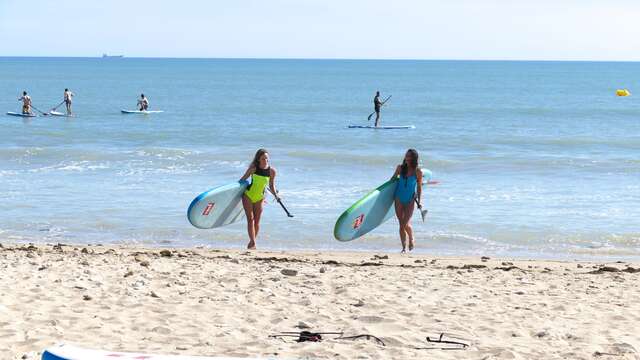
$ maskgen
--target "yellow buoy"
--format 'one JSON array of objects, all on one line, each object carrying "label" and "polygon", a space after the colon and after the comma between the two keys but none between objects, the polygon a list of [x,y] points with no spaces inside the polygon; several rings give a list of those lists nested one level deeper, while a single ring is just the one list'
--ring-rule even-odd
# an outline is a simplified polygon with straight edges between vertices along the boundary
[{"label": "yellow buoy", "polygon": [[626,89],[619,89],[617,90],[616,91],[616,95],[622,97],[630,96],[632,94]]}]

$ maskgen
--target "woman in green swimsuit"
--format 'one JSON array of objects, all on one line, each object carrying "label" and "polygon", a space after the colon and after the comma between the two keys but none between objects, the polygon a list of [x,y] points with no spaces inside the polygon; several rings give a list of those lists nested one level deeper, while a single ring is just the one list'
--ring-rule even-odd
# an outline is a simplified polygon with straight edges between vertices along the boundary
[{"label": "woman in green swimsuit", "polygon": [[259,149],[256,153],[252,162],[240,181],[245,181],[251,176],[251,182],[247,189],[243,194],[242,201],[247,220],[247,227],[249,238],[248,249],[256,249],[256,244],[255,240],[259,232],[260,220],[263,208],[264,194],[267,186],[277,199],[279,199],[275,186],[276,170],[269,165],[269,153],[264,149]]}]

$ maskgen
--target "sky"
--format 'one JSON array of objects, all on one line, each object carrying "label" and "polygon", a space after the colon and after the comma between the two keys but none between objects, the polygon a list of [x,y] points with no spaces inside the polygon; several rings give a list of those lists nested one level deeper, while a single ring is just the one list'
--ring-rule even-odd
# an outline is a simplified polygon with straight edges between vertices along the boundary
[{"label": "sky", "polygon": [[640,0],[321,0],[102,0],[0,0],[0,56],[99,56],[103,53],[120,54],[130,57],[280,58],[414,59],[537,60],[595,60],[640,61]]}]

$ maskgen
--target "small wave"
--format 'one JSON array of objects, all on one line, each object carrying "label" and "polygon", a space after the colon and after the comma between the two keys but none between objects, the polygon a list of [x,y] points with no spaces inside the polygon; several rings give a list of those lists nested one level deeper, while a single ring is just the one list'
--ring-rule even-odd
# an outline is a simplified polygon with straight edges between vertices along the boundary
[{"label": "small wave", "polygon": [[152,157],[161,159],[177,161],[182,160],[190,156],[197,155],[201,153],[194,150],[189,150],[178,148],[166,148],[154,147],[152,148],[147,148],[139,149],[134,152],[136,156],[145,157]]},{"label": "small wave", "polygon": [[29,169],[28,172],[33,173],[43,173],[59,171],[74,172],[97,171],[97,170],[108,169],[110,168],[110,164],[95,164],[89,161],[66,161],[59,164],[48,166],[41,167],[33,169]]},{"label": "small wave", "polygon": [[[287,156],[295,158],[313,161],[320,161],[337,164],[358,165],[371,165],[369,166],[383,165],[387,167],[392,167],[399,164],[402,160],[402,153],[392,155],[378,154],[357,154],[337,151],[332,152],[296,150],[286,152]],[[427,158],[422,161],[430,168],[443,167],[447,167],[457,163],[459,161]]]}]

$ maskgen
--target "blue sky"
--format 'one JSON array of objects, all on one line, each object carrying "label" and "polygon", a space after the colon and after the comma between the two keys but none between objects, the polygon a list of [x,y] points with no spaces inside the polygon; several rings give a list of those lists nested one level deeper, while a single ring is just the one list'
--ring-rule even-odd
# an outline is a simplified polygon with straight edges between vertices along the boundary
[{"label": "blue sky", "polygon": [[179,1],[151,0],[28,0],[0,0],[0,56],[98,56],[104,52],[147,57],[234,57],[267,58],[480,59],[597,60],[640,61],[640,0],[437,0],[226,0],[185,0]]}]

